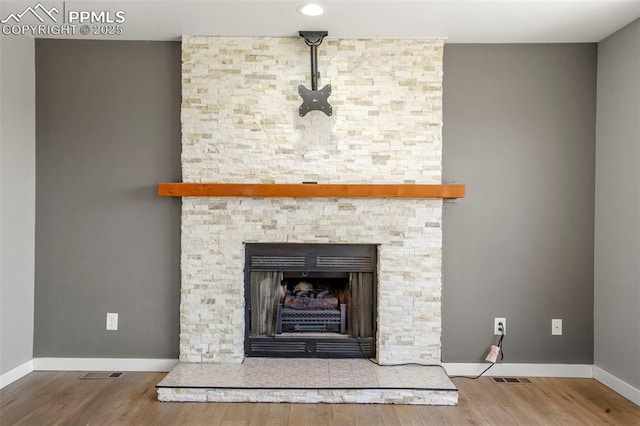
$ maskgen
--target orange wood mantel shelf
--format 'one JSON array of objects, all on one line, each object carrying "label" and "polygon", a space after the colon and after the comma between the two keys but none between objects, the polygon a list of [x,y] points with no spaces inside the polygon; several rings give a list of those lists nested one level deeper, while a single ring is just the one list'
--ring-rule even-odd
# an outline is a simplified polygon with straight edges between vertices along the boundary
[{"label": "orange wood mantel shelf", "polygon": [[461,184],[315,184],[282,184],[234,183],[158,183],[158,196],[188,197],[192,196],[203,197],[209,196],[216,197],[279,197],[302,198],[316,197],[335,198],[437,198],[448,199],[463,198],[465,194],[465,185]]}]

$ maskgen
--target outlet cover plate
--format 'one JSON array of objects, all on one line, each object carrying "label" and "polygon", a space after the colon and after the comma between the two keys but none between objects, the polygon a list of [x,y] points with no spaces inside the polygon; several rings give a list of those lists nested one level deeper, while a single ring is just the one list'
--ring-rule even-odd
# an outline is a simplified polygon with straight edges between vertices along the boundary
[{"label": "outlet cover plate", "polygon": [[[498,317],[494,318],[494,335],[502,335],[502,334],[506,335],[506,318],[496,318]],[[501,333],[499,329],[499,323],[502,323],[503,327],[503,332]]]},{"label": "outlet cover plate", "polygon": [[106,330],[117,331],[118,329],[118,313],[107,313],[106,320]]},{"label": "outlet cover plate", "polygon": [[562,319],[552,319],[552,335],[562,335]]}]

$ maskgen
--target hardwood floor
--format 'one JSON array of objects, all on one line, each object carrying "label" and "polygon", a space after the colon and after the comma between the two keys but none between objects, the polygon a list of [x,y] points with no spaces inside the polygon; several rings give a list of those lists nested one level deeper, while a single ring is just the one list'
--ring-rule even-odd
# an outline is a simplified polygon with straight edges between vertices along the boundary
[{"label": "hardwood floor", "polygon": [[53,424],[76,425],[300,425],[460,425],[468,424],[521,425],[640,425],[640,407],[629,401],[592,379],[531,378],[531,384],[495,383],[490,377],[476,380],[453,379],[460,391],[459,405],[455,407],[376,405],[302,404],[198,403],[160,403],[156,399],[155,385],[164,377],[164,373],[126,373],[119,379],[80,380],[81,372],[34,372],[0,391],[0,425],[48,425]]}]

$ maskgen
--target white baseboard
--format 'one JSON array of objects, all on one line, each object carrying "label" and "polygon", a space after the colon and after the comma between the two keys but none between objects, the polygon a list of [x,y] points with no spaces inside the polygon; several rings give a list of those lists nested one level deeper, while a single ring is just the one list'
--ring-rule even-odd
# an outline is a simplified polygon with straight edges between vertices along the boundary
[{"label": "white baseboard", "polygon": [[[509,363],[497,363],[484,374],[486,376],[500,376],[549,377],[582,378],[594,378],[593,365],[589,364],[551,364]],[[443,366],[449,376],[475,376],[479,374],[489,366],[489,363],[442,363]]]},{"label": "white baseboard", "polygon": [[640,389],[638,389],[620,379],[604,370],[594,365],[594,378],[603,384],[636,404],[640,406]]},{"label": "white baseboard", "polygon": [[16,381],[34,371],[34,367],[33,360],[30,360],[6,372],[0,376],[0,389]]},{"label": "white baseboard", "polygon": [[[124,358],[34,358],[0,375],[0,389],[5,387],[34,371],[110,371],[114,370],[123,371],[159,372],[168,372],[178,363],[178,359],[146,359]],[[599,367],[588,364],[539,364],[497,363],[483,375],[492,377],[499,376],[593,378],[636,404],[640,406],[640,390],[634,387]],[[488,367],[488,363],[442,363],[449,376],[476,376]]]},{"label": "white baseboard", "polygon": [[152,372],[168,372],[178,363],[178,359],[148,359],[126,358],[34,358],[33,363],[33,370],[38,371],[127,371]]}]

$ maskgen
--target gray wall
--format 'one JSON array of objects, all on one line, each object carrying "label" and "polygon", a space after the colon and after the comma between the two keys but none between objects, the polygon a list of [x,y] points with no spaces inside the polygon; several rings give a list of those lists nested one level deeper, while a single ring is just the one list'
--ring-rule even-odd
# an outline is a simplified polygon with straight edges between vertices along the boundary
[{"label": "gray wall", "polygon": [[35,123],[34,40],[27,37],[1,36],[0,41],[1,68],[0,87],[1,98],[0,109],[0,375],[32,359],[33,353],[34,275],[35,178]]},{"label": "gray wall", "polygon": [[[467,183],[468,197],[454,204],[445,203],[444,240],[443,358],[445,362],[475,362],[482,359],[492,338],[493,316],[507,316],[506,362],[593,363],[593,242],[596,58],[595,44],[573,45],[445,45],[444,132],[444,180]],[[179,74],[180,56],[178,43],[51,41],[37,41],[38,120],[37,163],[36,311],[35,356],[138,357],[160,358],[177,356],[179,279],[179,200],[156,198],[154,183],[180,179]],[[120,312],[120,332],[104,331],[105,312]],[[564,336],[551,336],[551,318],[564,319]]]},{"label": "gray wall", "polygon": [[[179,326],[179,230],[180,200],[156,197],[156,183],[163,181],[180,181],[180,44],[176,42],[136,42],[36,40],[36,92],[37,96],[35,322],[34,352],[36,357],[98,357],[177,358]],[[119,331],[105,331],[106,312],[119,312]]]},{"label": "gray wall", "polygon": [[640,388],[640,19],[628,26],[601,42],[598,49],[598,99],[596,157],[595,238],[595,365],[638,389]]},{"label": "gray wall", "polygon": [[[443,362],[476,362],[482,360],[493,337],[493,317],[507,317],[504,362],[549,363],[593,363],[593,248],[596,58],[596,44],[514,45],[459,45],[447,44],[444,57],[444,110],[443,181],[467,184],[467,197],[453,204],[445,203],[443,223]],[[551,336],[551,318],[563,318],[564,335]]]}]

